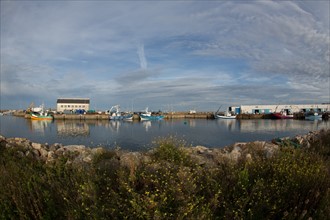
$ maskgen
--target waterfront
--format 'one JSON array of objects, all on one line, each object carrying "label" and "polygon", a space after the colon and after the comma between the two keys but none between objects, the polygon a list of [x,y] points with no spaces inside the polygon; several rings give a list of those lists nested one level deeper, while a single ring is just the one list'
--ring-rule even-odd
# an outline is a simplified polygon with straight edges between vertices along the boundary
[{"label": "waterfront", "polygon": [[130,122],[122,121],[94,120],[83,120],[85,121],[73,120],[35,121],[21,117],[7,116],[1,116],[0,121],[1,126],[0,134],[6,137],[21,137],[30,139],[31,141],[50,144],[57,143],[61,143],[65,145],[78,144],[92,147],[101,146],[109,148],[121,147],[121,149],[137,151],[146,150],[152,147],[152,142],[157,138],[171,135],[184,140],[193,146],[200,145],[208,147],[222,147],[227,146],[236,142],[246,142],[258,140],[269,140],[279,137],[293,136],[324,128],[330,129],[330,121],[284,120],[254,119],[248,120],[232,120],[190,119],[179,119],[156,121],[147,121],[143,122],[137,121]]}]

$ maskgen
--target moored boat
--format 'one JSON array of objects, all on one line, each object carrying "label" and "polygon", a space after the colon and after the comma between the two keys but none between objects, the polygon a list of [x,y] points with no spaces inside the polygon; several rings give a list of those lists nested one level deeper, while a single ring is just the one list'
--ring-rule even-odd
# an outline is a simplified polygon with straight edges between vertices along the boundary
[{"label": "moored boat", "polygon": [[39,107],[31,108],[30,117],[33,120],[53,120],[54,118],[52,114],[50,114],[50,112],[46,110],[45,109],[44,104],[40,105]]},{"label": "moored boat", "polygon": [[42,112],[32,112],[31,115],[31,119],[36,120],[53,120],[53,116],[49,114],[46,112],[40,111]]},{"label": "moored boat", "polygon": [[161,120],[165,117],[162,115],[151,115],[153,114],[149,111],[148,110],[148,106],[145,110],[145,112],[140,114],[140,119],[143,120]]},{"label": "moored boat", "polygon": [[229,112],[225,112],[225,114],[224,115],[216,114],[215,117],[216,119],[220,118],[218,119],[236,119],[236,115],[233,115]]},{"label": "moored boat", "polygon": [[322,114],[320,114],[316,112],[312,113],[313,112],[309,113],[306,113],[305,115],[305,119],[308,120],[322,120]]},{"label": "moored boat", "polygon": [[274,119],[293,119],[294,117],[293,113],[292,113],[291,109],[283,109],[279,112],[276,112],[276,109],[274,113],[271,113],[271,117]]},{"label": "moored boat", "polygon": [[273,119],[293,119],[293,114],[288,114],[280,112],[278,113],[272,113],[271,115]]},{"label": "moored boat", "polygon": [[219,113],[220,108],[221,110],[222,105],[221,105],[218,110],[214,113],[214,118],[217,119],[236,119],[236,117],[237,115],[233,114],[231,113],[233,112],[229,111],[229,109],[223,113]]},{"label": "moored boat", "polygon": [[[120,112],[120,106],[118,105],[114,106],[113,105],[109,111],[110,115],[109,119],[112,120],[132,120],[133,118],[133,114],[122,114],[122,112]],[[114,110],[116,111],[113,111]]]},{"label": "moored boat", "polygon": [[142,115],[141,113],[140,118],[142,120],[161,120],[165,117],[162,115],[153,115],[147,116],[149,115]]}]

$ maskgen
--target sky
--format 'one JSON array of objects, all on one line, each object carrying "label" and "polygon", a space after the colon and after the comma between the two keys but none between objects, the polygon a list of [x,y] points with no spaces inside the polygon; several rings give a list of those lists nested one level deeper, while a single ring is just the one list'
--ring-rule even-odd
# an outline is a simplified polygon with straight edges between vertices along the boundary
[{"label": "sky", "polygon": [[119,103],[121,110],[141,111],[147,107],[154,111],[183,111],[193,109],[197,111],[215,111],[221,106],[230,106],[268,104],[313,104],[330,102],[330,44],[329,1],[193,1],[32,1],[1,0],[1,96],[0,109],[26,109],[32,102],[37,106],[44,103],[47,108],[56,108],[56,99],[61,98],[90,98],[91,109],[106,110]]}]

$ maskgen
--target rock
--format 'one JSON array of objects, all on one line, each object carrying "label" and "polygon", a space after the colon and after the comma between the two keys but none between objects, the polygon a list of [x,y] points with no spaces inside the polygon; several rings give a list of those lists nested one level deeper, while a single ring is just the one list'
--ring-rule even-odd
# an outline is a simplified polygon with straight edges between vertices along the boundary
[{"label": "rock", "polygon": [[264,148],[265,156],[268,158],[272,157],[274,154],[279,148],[279,146],[271,143],[265,143]]},{"label": "rock", "polygon": [[252,156],[249,152],[247,155],[246,153],[246,161],[248,162],[252,162]]},{"label": "rock", "polygon": [[35,149],[32,149],[31,151],[33,155],[35,158],[39,158],[41,154],[40,154],[39,150]]},{"label": "rock", "polygon": [[92,156],[93,155],[97,154],[101,154],[101,153],[105,152],[105,149],[101,147],[97,147],[99,148],[92,148],[91,151]]},{"label": "rock", "polygon": [[85,162],[90,163],[92,162],[92,155],[89,154],[89,155],[85,157],[84,156],[82,160]]},{"label": "rock", "polygon": [[120,163],[124,166],[131,167],[129,166],[135,165],[139,165],[141,161],[141,157],[142,157],[141,153],[137,152],[130,152],[128,153],[124,153],[124,154],[120,156]]},{"label": "rock", "polygon": [[[188,146],[181,149],[195,161],[195,163],[201,166],[214,167],[228,160],[236,162],[242,159],[248,162],[253,160],[253,158],[259,157],[272,158],[281,146],[292,145],[306,148],[310,147],[313,142],[317,141],[322,137],[329,134],[330,130],[322,130],[315,132],[310,132],[305,135],[296,136],[295,138],[287,138],[277,139],[273,142],[259,141],[251,142],[247,143],[243,142],[238,142],[230,146],[222,148],[213,148],[211,149],[203,146],[189,147]],[[70,145],[64,146],[61,144],[56,143],[51,145],[45,144],[35,143],[25,138],[6,138],[0,135],[0,149],[3,150],[10,148],[14,149],[18,157],[29,157],[50,163],[61,157],[66,157],[67,164],[86,165],[92,162],[94,156],[108,151],[103,148],[90,148],[83,145]],[[130,174],[132,177],[138,167],[143,163],[151,163],[151,159],[152,149],[149,153],[133,152],[128,152],[116,151],[115,157],[98,161],[100,166],[111,164],[114,166],[125,166],[130,170]]]},{"label": "rock", "polygon": [[51,160],[56,158],[56,154],[52,151],[49,151],[47,154],[47,160]]},{"label": "rock", "polygon": [[62,148],[64,148],[70,151],[75,151],[82,152],[86,150],[86,146],[82,145],[67,145]]},{"label": "rock", "polygon": [[31,145],[34,149],[39,150],[41,149],[42,145],[39,143],[34,143],[34,141]]},{"label": "rock", "polygon": [[45,160],[46,160],[48,156],[48,151],[46,149],[42,148],[39,150],[41,157]]},{"label": "rock", "polygon": [[199,153],[200,154],[209,153],[212,151],[208,148],[203,146],[197,146],[195,147],[194,148],[195,152]]},{"label": "rock", "polygon": [[56,143],[50,146],[49,147],[50,152],[51,151],[55,151],[60,148],[64,146],[63,145]]},{"label": "rock", "polygon": [[241,155],[241,151],[242,151],[240,147],[236,144],[235,143],[233,150],[230,152],[226,154],[225,153],[225,157],[227,157],[227,158],[236,162],[237,162]]}]

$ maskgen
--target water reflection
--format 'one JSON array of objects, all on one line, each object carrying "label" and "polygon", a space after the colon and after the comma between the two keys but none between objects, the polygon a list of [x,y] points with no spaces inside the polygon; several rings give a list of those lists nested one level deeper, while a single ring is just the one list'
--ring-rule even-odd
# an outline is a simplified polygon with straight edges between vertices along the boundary
[{"label": "water reflection", "polygon": [[325,129],[330,129],[330,121],[314,120],[316,121],[298,120],[251,120],[231,120],[179,119],[156,121],[120,121],[98,120],[87,120],[83,121],[77,120],[36,121],[15,117],[0,117],[0,121],[1,135],[9,137],[24,137],[37,142],[72,144],[81,144],[92,147],[101,145],[108,146],[118,145],[123,148],[131,150],[141,149],[153,142],[154,139],[160,137],[166,137],[171,135],[182,138],[193,145],[200,145],[210,147],[219,147],[228,146],[236,142],[244,142],[258,140],[271,140],[278,137],[294,136],[298,134],[304,134],[310,131]]},{"label": "water reflection", "polygon": [[304,130],[317,130],[323,128],[324,128],[325,123],[321,121],[315,120],[316,121],[311,121],[305,122],[307,121],[292,120],[288,119],[290,120],[240,120],[239,125],[240,126],[239,131],[243,132],[260,131],[277,131],[296,130],[300,130],[304,127]]},{"label": "water reflection", "polygon": [[74,121],[62,120],[58,120],[60,121],[56,121],[57,129],[57,134],[60,136],[73,136],[71,137],[80,136],[88,136],[90,135],[89,126],[86,122],[80,121]]},{"label": "water reflection", "polygon": [[149,130],[150,127],[151,129],[151,124],[152,126],[151,121],[144,121],[142,122],[146,132],[150,131]]},{"label": "water reflection", "polygon": [[111,130],[111,131],[115,132],[119,132],[120,127],[121,125],[121,121],[117,120],[110,120],[109,125],[111,126],[109,126]]},{"label": "water reflection", "polygon": [[29,129],[30,130],[34,132],[41,133],[45,133],[46,128],[50,127],[50,124],[54,122],[47,120],[27,120],[28,125]]},{"label": "water reflection", "polygon": [[221,127],[225,127],[230,131],[236,130],[240,128],[240,126],[241,120],[231,119],[217,119],[216,121],[217,125]]}]

